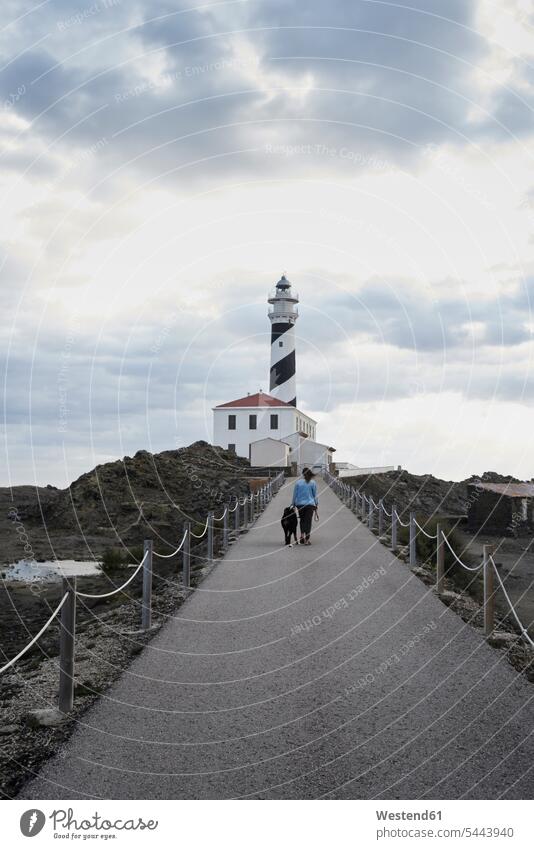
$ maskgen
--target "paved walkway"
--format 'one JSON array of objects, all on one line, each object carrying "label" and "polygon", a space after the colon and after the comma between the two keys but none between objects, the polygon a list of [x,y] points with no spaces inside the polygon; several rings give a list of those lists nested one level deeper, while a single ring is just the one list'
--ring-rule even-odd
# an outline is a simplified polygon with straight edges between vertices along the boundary
[{"label": "paved walkway", "polygon": [[21,793],[21,798],[240,798],[532,798],[534,760],[532,688],[481,636],[450,611],[345,508],[335,495],[320,482],[321,522],[314,527],[313,547],[280,548],[279,516],[290,498],[288,482],[250,532],[241,538],[198,589],[95,706],[86,713],[69,743]]}]

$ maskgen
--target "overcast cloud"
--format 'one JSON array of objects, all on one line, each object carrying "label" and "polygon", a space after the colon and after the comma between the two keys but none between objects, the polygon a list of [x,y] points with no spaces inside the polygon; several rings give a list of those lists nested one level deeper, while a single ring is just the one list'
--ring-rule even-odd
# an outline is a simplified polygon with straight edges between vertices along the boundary
[{"label": "overcast cloud", "polygon": [[[320,421],[319,438],[337,445],[339,458],[365,464],[389,462],[454,479],[490,468],[532,478],[532,349],[534,282],[534,183],[532,167],[534,72],[531,9],[521,0],[417,0],[409,5],[361,0],[334,3],[238,0],[210,4],[106,0],[49,0],[32,11],[26,3],[7,0],[0,34],[1,256],[0,300],[4,403],[5,467],[0,484],[31,482],[64,484],[96,463],[145,448],[161,450],[211,436],[211,406],[268,385],[269,345],[266,293],[284,270],[301,292],[298,328],[298,402]],[[502,443],[503,422],[513,422],[523,451]]]}]

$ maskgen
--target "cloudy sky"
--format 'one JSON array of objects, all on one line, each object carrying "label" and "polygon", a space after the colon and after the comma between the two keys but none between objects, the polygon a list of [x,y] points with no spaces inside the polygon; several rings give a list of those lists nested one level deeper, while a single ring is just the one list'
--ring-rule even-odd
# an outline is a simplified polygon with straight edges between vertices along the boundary
[{"label": "cloudy sky", "polygon": [[4,0],[0,38],[1,230],[0,337],[4,403],[1,485],[29,483],[64,485],[98,463],[147,449],[157,451],[211,438],[211,406],[268,386],[269,354],[268,290],[285,271],[301,295],[297,368],[299,405],[320,421],[318,437],[338,447],[338,458],[362,465],[389,463],[455,480],[490,469],[527,478],[534,476],[533,314],[534,282],[534,14],[530,0],[410,0],[409,4],[371,0],[237,0],[209,3],[173,0]]}]

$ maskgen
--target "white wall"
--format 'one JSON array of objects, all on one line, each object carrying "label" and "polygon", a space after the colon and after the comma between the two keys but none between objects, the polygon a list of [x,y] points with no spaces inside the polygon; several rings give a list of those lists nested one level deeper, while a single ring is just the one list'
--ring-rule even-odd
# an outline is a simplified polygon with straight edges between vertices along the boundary
[{"label": "white wall", "polygon": [[289,465],[289,458],[290,448],[286,443],[268,438],[269,439],[263,439],[251,445],[251,466],[266,467],[272,466],[277,467],[285,467]]},{"label": "white wall", "polygon": [[[285,406],[281,407],[219,408],[214,409],[214,444],[226,448],[231,444],[236,444],[236,453],[240,456],[249,458],[249,447],[251,443],[266,437],[280,439],[294,432],[297,428],[297,423],[305,423],[310,430],[316,428],[313,420],[294,408]],[[228,430],[228,415],[236,415],[236,430]],[[249,428],[249,417],[252,413],[257,416],[257,427],[254,431]],[[272,414],[278,415],[278,429],[271,429],[270,423]]]},{"label": "white wall", "polygon": [[352,477],[371,474],[379,474],[394,471],[400,468],[395,466],[378,466],[374,467],[357,467],[349,469],[340,469],[339,472],[338,477],[342,478],[345,477]]},{"label": "white wall", "polygon": [[311,439],[305,439],[295,432],[284,439],[291,447],[290,463],[296,463],[299,471],[300,472],[304,466],[312,467],[323,466],[328,466],[332,461],[333,455],[328,446],[317,442]]}]

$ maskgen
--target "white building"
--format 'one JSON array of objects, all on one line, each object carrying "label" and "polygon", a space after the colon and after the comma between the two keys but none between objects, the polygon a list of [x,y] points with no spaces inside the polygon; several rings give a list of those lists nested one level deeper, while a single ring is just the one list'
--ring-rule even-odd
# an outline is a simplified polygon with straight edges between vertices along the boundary
[{"label": "white building", "polygon": [[262,391],[213,407],[214,423],[214,444],[246,458],[256,467],[286,467],[294,464],[300,472],[305,465],[319,470],[331,466],[334,449],[330,446],[316,442],[316,421],[297,408],[295,330],[295,324],[298,318],[298,296],[292,289],[292,285],[283,274],[268,298],[269,308],[268,314],[271,325],[271,352],[270,391],[274,394],[267,394]]},{"label": "white building", "polygon": [[317,442],[302,432],[296,432],[283,438],[283,442],[289,445],[290,449],[290,464],[296,464],[299,474],[305,466],[316,471],[323,471],[331,467],[333,463],[333,455],[336,449],[331,446]]},{"label": "white building", "polygon": [[279,441],[300,430],[313,441],[316,434],[316,421],[289,403],[280,400],[260,391],[253,395],[249,395],[227,403],[219,405],[213,409],[214,417],[214,444],[236,452],[240,456],[251,459],[250,445],[267,437]]},{"label": "white building", "polygon": [[286,468],[292,464],[290,459],[291,451],[290,446],[284,441],[274,439],[270,437],[266,437],[250,444],[250,461],[252,466],[258,468],[270,467],[279,468]]}]

